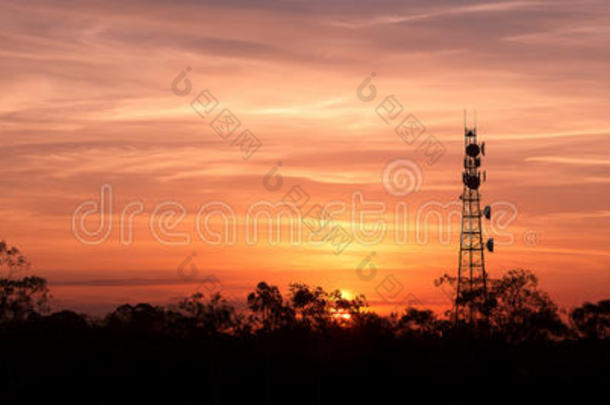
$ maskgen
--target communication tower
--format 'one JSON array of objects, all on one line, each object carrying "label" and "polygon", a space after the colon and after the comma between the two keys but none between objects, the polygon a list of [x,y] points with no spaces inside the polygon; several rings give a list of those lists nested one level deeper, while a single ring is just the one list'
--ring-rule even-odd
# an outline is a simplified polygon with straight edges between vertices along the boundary
[{"label": "communication tower", "polygon": [[468,321],[473,322],[474,312],[472,305],[465,307],[466,297],[475,295],[487,299],[487,278],[485,267],[484,252],[486,248],[493,253],[494,245],[493,238],[488,239],[486,243],[483,242],[482,227],[482,219],[483,215],[488,221],[491,217],[491,207],[487,206],[481,211],[480,185],[486,181],[486,173],[482,168],[482,159],[485,155],[485,142],[478,143],[476,122],[473,127],[468,128],[465,121],[464,130],[464,167],[462,175],[463,191],[461,196],[462,206],[459,259],[455,308],[455,322]]}]

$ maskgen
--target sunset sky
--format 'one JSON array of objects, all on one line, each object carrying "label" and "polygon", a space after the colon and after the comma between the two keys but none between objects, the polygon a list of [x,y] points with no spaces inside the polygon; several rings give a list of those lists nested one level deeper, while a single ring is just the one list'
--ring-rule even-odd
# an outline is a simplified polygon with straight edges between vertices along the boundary
[{"label": "sunset sky", "polygon": [[[203,287],[197,281],[214,275],[226,296],[241,300],[262,279],[286,289],[289,282],[299,281],[366,295],[375,310],[389,312],[409,295],[430,308],[443,309],[450,301],[432,282],[444,273],[456,274],[459,243],[459,218],[448,214],[461,192],[464,108],[471,123],[476,112],[479,137],[486,142],[487,181],[481,189],[484,204],[493,204],[496,252],[486,255],[487,269],[493,278],[512,268],[528,268],[538,274],[542,286],[563,308],[608,297],[610,290],[610,24],[610,4],[607,0],[559,1],[275,1],[253,0],[195,1],[0,1],[1,38],[0,159],[0,238],[20,248],[33,264],[30,271],[50,280],[54,306],[99,313],[125,302],[166,303]],[[344,202],[348,210],[337,214],[335,222],[352,231],[352,200],[377,201],[385,206],[385,215],[368,216],[364,225],[368,231],[384,220],[388,232],[374,245],[355,241],[337,255],[330,245],[293,244],[286,238],[272,246],[264,236],[256,245],[247,244],[245,226],[248,207],[261,201],[277,202],[296,185],[310,196],[303,213],[316,203]],[[79,242],[72,229],[74,211],[85,201],[100,201],[100,191],[106,183],[113,193],[110,237],[96,245]],[[196,229],[196,213],[208,201],[223,201],[237,216],[236,243],[214,246],[201,240]],[[175,231],[187,234],[191,241],[170,246],[157,241],[149,225],[154,209],[168,200],[185,207],[185,215]],[[384,171],[396,158],[414,162],[421,171],[421,184],[405,196],[392,195],[382,181]],[[233,135],[223,140],[209,124],[226,107],[242,123]],[[411,113],[426,129],[411,145],[395,134],[395,125]],[[135,217],[132,243],[121,242],[120,217],[126,206],[142,202],[144,211]],[[452,222],[438,230],[438,221],[417,224],[416,214],[430,202],[447,206],[441,210]],[[203,119],[190,104],[205,89],[218,100],[218,107]],[[263,145],[247,160],[234,139],[247,128]],[[378,106],[390,95],[404,107],[399,117],[387,124],[379,115]],[[395,208],[407,204],[407,242],[395,241]],[[432,135],[446,151],[432,164],[418,147]],[[186,284],[176,271],[192,253],[198,279]],[[369,281],[358,276],[357,269],[370,254],[378,273]],[[283,187],[271,191],[262,180],[278,163]],[[392,299],[382,296],[380,285],[390,277],[403,287]],[[364,102],[357,89],[369,77],[377,92],[373,100]],[[171,83],[184,71],[191,91],[178,96]],[[88,218],[88,229],[94,229],[97,216]],[[220,224],[212,219],[209,227],[220,231]]]}]

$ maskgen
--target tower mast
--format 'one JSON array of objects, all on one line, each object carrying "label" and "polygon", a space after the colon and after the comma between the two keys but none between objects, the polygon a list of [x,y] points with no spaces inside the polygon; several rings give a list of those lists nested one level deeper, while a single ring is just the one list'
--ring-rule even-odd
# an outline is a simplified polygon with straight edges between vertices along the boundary
[{"label": "tower mast", "polygon": [[485,269],[484,251],[486,248],[493,253],[493,239],[489,239],[486,244],[483,243],[482,226],[482,216],[490,219],[492,209],[488,206],[481,212],[479,187],[486,179],[486,174],[481,168],[481,160],[485,153],[485,143],[477,143],[477,130],[476,125],[469,128],[465,122],[464,131],[464,169],[462,174],[463,190],[461,197],[462,205],[459,259],[457,282],[457,290],[455,306],[455,322],[466,321],[474,322],[474,309],[471,304],[468,308],[463,308],[465,296],[471,299],[481,294],[485,300],[487,296],[487,275]]}]

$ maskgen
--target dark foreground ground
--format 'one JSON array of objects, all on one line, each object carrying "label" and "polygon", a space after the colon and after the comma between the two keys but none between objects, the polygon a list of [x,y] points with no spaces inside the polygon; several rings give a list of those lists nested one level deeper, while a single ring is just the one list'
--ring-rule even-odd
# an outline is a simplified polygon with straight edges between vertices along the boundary
[{"label": "dark foreground ground", "polygon": [[84,328],[38,327],[24,327],[0,332],[0,403],[40,404],[44,403],[119,404],[339,404],[456,403],[460,404],[483,403],[607,403],[610,386],[610,343],[606,341],[570,341],[515,345],[465,337],[438,338],[353,335],[347,331],[336,330],[324,335],[313,336],[295,332],[279,332],[266,335],[178,337],[155,333]]}]

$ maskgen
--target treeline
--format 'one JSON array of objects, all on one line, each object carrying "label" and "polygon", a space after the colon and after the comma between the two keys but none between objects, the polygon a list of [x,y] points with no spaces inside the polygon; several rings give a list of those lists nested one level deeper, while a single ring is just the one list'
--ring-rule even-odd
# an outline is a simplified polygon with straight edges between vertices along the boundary
[{"label": "treeline", "polygon": [[[46,280],[32,276],[16,279],[6,278],[0,279],[0,329],[15,328],[27,323],[58,324],[65,328],[101,328],[117,331],[165,334],[180,337],[191,335],[223,335],[240,336],[254,334],[258,335],[289,331],[305,334],[324,334],[336,329],[344,333],[371,333],[399,337],[449,338],[455,333],[491,337],[511,343],[572,339],[591,339],[604,340],[610,338],[610,300],[582,304],[567,314],[567,323],[563,320],[559,309],[544,291],[539,290],[537,279],[533,273],[523,270],[511,270],[499,280],[487,280],[488,288],[485,298],[481,291],[464,286],[460,294],[457,320],[455,307],[440,316],[426,308],[406,307],[403,312],[382,316],[368,310],[367,297],[360,295],[352,299],[344,298],[339,290],[328,292],[321,288],[299,283],[291,284],[287,295],[283,296],[278,287],[262,282],[246,298],[248,311],[238,311],[218,293],[207,296],[197,293],[164,307],[142,303],[135,305],[123,304],[101,319],[66,310],[49,314],[49,290]],[[455,284],[455,280],[447,275],[436,282]]]},{"label": "treeline", "polygon": [[[219,294],[207,296],[197,293],[165,307],[146,304],[122,305],[100,319],[70,311],[50,312],[48,283],[39,277],[16,277],[27,262],[17,250],[0,243],[0,264],[11,276],[0,279],[0,386],[4,398],[28,403],[53,398],[91,403],[206,403],[293,404],[396,402],[415,395],[432,396],[433,402],[486,403],[491,399],[520,400],[522,395],[548,402],[552,398],[582,400],[584,395],[610,383],[610,300],[587,303],[564,314],[540,288],[534,273],[517,269],[496,280],[487,280],[486,294],[479,283],[459,286],[458,305],[441,316],[426,308],[407,307],[400,313],[381,316],[369,310],[365,296],[346,298],[338,292],[294,282],[284,294],[275,286],[262,282],[245,298],[246,310],[237,310]],[[440,287],[458,289],[456,280],[446,275],[435,282]],[[472,398],[473,383],[478,395]]]}]

